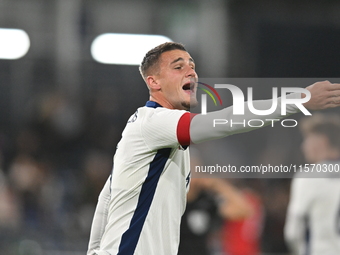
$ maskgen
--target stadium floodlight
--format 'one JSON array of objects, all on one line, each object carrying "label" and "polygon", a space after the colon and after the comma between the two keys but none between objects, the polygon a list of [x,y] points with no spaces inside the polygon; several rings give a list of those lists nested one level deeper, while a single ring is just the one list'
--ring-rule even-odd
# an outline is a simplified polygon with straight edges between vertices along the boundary
[{"label": "stadium floodlight", "polygon": [[0,59],[18,59],[24,56],[28,52],[30,45],[30,40],[28,34],[24,31],[20,29],[19,29],[0,28]]},{"label": "stadium floodlight", "polygon": [[130,65],[139,65],[141,62],[146,52],[158,45],[165,42],[171,42],[172,40],[166,36],[158,35],[132,34],[112,33],[106,33],[100,35],[96,37],[92,43],[91,48],[91,53],[94,60],[101,63],[107,64]]}]

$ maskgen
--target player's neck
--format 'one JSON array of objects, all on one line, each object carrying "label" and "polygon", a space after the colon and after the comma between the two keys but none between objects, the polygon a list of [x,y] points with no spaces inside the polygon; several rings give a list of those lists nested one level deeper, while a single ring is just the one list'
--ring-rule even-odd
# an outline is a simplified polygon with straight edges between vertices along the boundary
[{"label": "player's neck", "polygon": [[170,109],[174,109],[174,107],[167,101],[161,98],[150,95],[150,96],[149,100],[157,103],[163,107],[166,108]]}]

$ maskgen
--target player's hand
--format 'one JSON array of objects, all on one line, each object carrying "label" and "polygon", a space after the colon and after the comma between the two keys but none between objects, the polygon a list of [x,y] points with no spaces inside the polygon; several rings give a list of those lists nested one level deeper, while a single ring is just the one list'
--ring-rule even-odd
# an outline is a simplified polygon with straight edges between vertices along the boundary
[{"label": "player's hand", "polygon": [[311,95],[311,99],[303,105],[308,109],[311,110],[320,110],[324,109],[337,107],[340,106],[340,84],[336,84],[336,83],[333,84],[328,81],[323,81],[321,82],[317,82],[312,85],[308,86],[306,89],[310,91]]}]

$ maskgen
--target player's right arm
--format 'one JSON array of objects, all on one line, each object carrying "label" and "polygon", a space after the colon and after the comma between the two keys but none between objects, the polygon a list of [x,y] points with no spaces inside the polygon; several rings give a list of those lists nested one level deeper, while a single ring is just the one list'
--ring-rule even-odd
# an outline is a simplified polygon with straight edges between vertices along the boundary
[{"label": "player's right arm", "polygon": [[[247,102],[244,103],[244,114],[240,115],[234,115],[234,105],[218,111],[206,113],[205,115],[199,114],[193,117],[190,124],[190,138],[193,143],[200,143],[208,140],[212,140],[228,136],[235,134],[242,133],[257,129],[266,126],[292,114],[299,112],[299,108],[295,105],[287,105],[286,110],[286,115],[281,115],[281,98],[278,98],[278,102],[276,110],[272,113],[268,115],[256,115],[249,110]],[[254,109],[269,109],[272,105],[272,100],[258,100],[253,102]],[[295,93],[287,96],[291,99],[301,99],[301,93]],[[254,122],[249,125],[251,120],[257,120]],[[259,121],[264,124],[259,125]]]},{"label": "player's right arm", "polygon": [[[221,111],[210,112],[204,115],[200,114],[193,116],[187,113],[179,121],[177,130],[181,130],[181,134],[187,134],[187,138],[182,136],[179,140],[182,145],[189,145],[184,143],[190,141],[194,143],[199,143],[204,141],[216,139],[239,133],[247,132],[262,127],[272,124],[276,121],[295,113],[299,112],[300,108],[296,105],[287,103],[285,116],[281,114],[281,102],[282,98],[278,98],[277,108],[274,112],[268,115],[257,115],[251,112],[248,108],[248,103],[244,104],[244,115],[233,115],[233,106],[220,110]],[[320,110],[340,106],[340,84],[332,84],[327,81],[316,83],[306,88],[311,93],[311,99],[303,104],[308,110]],[[254,109],[270,109],[272,105],[272,100],[258,100],[253,102]],[[294,93],[286,96],[289,99],[299,99],[304,98],[305,94]],[[258,121],[249,126],[249,121],[255,120]],[[259,125],[257,124],[262,121],[264,125]],[[190,131],[185,131],[188,127]]]},{"label": "player's right arm", "polygon": [[340,84],[335,83],[331,83],[328,81],[324,81],[320,82],[317,82],[305,88],[311,93],[311,98],[308,102],[304,103],[304,105],[307,109],[312,110],[320,110],[337,107],[340,106]]}]

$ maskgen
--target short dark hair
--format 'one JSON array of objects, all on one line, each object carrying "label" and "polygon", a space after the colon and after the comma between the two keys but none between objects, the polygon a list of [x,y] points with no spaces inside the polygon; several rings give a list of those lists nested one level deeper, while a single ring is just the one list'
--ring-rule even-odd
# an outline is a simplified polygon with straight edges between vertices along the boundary
[{"label": "short dark hair", "polygon": [[166,42],[154,48],[147,52],[143,59],[143,60],[139,68],[141,74],[144,79],[149,75],[149,70],[150,70],[158,65],[161,54],[168,51],[175,50],[180,50],[187,51],[184,46],[183,44],[174,42]]},{"label": "short dark hair", "polygon": [[340,150],[340,118],[338,114],[324,113],[323,114],[319,113],[315,113],[310,117],[306,117],[302,120],[300,128],[303,135],[307,135],[311,133],[315,133],[325,135],[329,141],[329,143],[331,146]]}]

